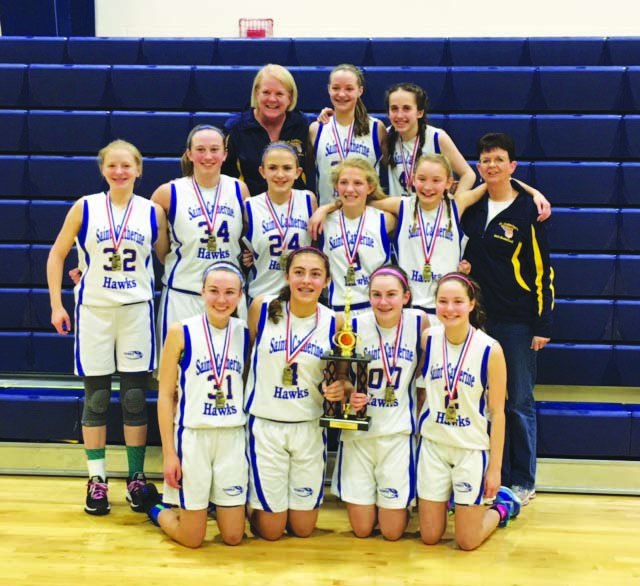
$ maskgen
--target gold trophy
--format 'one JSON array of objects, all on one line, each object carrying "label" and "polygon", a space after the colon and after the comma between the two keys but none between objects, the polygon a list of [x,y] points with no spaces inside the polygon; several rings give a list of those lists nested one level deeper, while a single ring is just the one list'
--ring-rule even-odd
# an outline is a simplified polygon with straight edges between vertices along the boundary
[{"label": "gold trophy", "polygon": [[[331,351],[323,355],[322,359],[327,361],[327,366],[325,372],[325,380],[328,385],[337,379],[337,363],[356,364],[356,388],[359,393],[367,394],[368,384],[368,364],[372,359],[368,354],[357,354],[355,350],[358,334],[353,331],[350,306],[351,298],[351,291],[347,289],[345,296],[344,326],[335,335],[333,339],[335,346]],[[320,420],[320,426],[333,428],[365,431],[369,429],[370,417],[366,415],[366,405],[357,412],[353,412],[349,403],[343,405],[341,401],[329,401],[325,399],[324,404],[324,413]]]}]

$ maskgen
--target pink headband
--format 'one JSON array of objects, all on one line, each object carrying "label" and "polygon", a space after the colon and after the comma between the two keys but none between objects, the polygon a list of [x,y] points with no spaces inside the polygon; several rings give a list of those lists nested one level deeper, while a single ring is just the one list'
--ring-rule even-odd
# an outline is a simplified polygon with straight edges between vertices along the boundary
[{"label": "pink headband", "polygon": [[387,274],[392,275],[398,278],[405,286],[407,290],[410,290],[409,284],[403,274],[398,270],[391,267],[384,267],[386,268],[381,268],[375,271],[371,276],[371,280],[376,276],[382,274]]},{"label": "pink headband", "polygon": [[475,292],[475,288],[472,282],[468,278],[463,275],[456,273],[451,273],[444,276],[440,279],[440,283],[446,280],[453,279],[457,279],[462,281],[466,283],[471,289],[474,294]]}]

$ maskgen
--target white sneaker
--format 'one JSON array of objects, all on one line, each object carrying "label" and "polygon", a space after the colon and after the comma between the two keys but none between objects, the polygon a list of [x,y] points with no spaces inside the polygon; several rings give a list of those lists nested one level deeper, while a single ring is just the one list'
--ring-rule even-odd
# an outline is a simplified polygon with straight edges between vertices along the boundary
[{"label": "white sneaker", "polygon": [[535,488],[528,489],[524,487],[515,485],[510,488],[516,495],[520,499],[522,506],[526,506],[531,500],[535,499],[536,495]]}]

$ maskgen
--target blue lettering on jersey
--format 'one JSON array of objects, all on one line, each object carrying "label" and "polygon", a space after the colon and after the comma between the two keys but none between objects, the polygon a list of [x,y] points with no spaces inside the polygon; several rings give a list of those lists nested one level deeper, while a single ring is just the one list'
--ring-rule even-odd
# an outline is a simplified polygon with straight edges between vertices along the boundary
[{"label": "blue lettering on jersey", "polygon": [[277,399],[302,399],[308,397],[309,393],[308,389],[300,389],[288,390],[276,385],[273,397]]},{"label": "blue lettering on jersey", "polygon": [[399,404],[397,398],[395,399],[393,404],[387,404],[383,398],[377,398],[370,396],[368,405],[372,407],[385,407],[389,408],[394,407],[398,407]]},{"label": "blue lettering on jersey", "polygon": [[137,281],[127,278],[123,280],[116,280],[110,277],[104,276],[102,288],[113,289],[118,289],[122,290],[127,289],[132,289],[137,287]]},{"label": "blue lettering on jersey", "polygon": [[[330,250],[343,247],[343,239],[341,235],[337,236],[333,236],[328,239]],[[370,236],[363,234],[360,241],[360,246],[375,248],[375,243],[374,239]],[[351,247],[355,246],[357,234],[353,233],[354,234],[348,234],[348,242]]]},{"label": "blue lettering on jersey", "polygon": [[[349,155],[358,154],[368,159],[370,154],[371,149],[368,145],[356,143],[353,138],[348,148]],[[332,155],[338,152],[338,148],[337,143],[333,142],[326,145],[325,150],[325,155],[328,156]],[[343,141],[343,151],[347,151],[346,142],[346,137]]]},{"label": "blue lettering on jersey", "polygon": [[[234,219],[235,213],[234,209],[224,204],[218,205],[218,215],[228,216]],[[189,207],[187,211],[190,220],[197,219],[203,216],[202,210],[198,204],[198,207]],[[205,206],[207,209],[208,214],[210,218],[213,216],[213,202],[205,202]]]},{"label": "blue lettering on jersey", "polygon": [[281,267],[280,262],[272,259],[271,258],[269,264],[268,268],[269,270],[273,270],[280,271],[281,269]]},{"label": "blue lettering on jersey", "polygon": [[[410,347],[406,347],[401,345],[398,351],[398,359],[405,360],[411,362],[414,360],[414,351]],[[377,344],[371,347],[365,346],[363,350],[364,354],[369,354],[373,360],[381,360],[381,353],[379,345]],[[392,356],[394,351],[394,346],[386,341],[384,345],[387,356]]]},{"label": "blue lettering on jersey", "polygon": [[[474,386],[476,382],[475,376],[471,373],[463,370],[460,374],[459,382],[470,387]],[[443,366],[433,367],[430,372],[430,380],[438,380],[443,378]],[[454,377],[454,371],[450,364],[448,369],[450,378]]]},{"label": "blue lettering on jersey", "polygon": [[[143,234],[128,227],[127,227],[124,232],[122,236],[122,241],[130,241],[134,242],[139,245],[144,245],[145,239]],[[98,244],[104,241],[111,240],[111,233],[109,229],[96,229],[96,240]]]},{"label": "blue lettering on jersey", "polygon": [[[306,231],[308,226],[307,221],[299,218],[290,218],[286,219],[283,214],[279,219],[282,225],[286,228],[298,228],[302,230]],[[271,219],[265,220],[261,223],[262,234],[275,230],[276,228],[275,222]],[[283,225],[283,221],[286,222]]]},{"label": "blue lettering on jersey", "polygon": [[[317,358],[321,358],[325,352],[325,349],[313,342],[309,342],[302,351],[303,354],[309,354]],[[272,338],[269,345],[269,353],[284,352],[286,343],[285,338],[277,339]],[[301,342],[302,338],[294,334],[293,339],[293,347],[296,348]]]},{"label": "blue lettering on jersey", "polygon": [[203,406],[203,410],[202,414],[209,416],[226,416],[233,415],[237,414],[237,407],[234,405],[226,405],[220,408],[215,407],[215,404],[205,402]]},{"label": "blue lettering on jersey", "polygon": [[226,259],[230,258],[230,251],[226,250],[209,251],[205,248],[198,248],[197,258],[200,259],[215,260]]},{"label": "blue lettering on jersey", "polygon": [[[203,359],[196,359],[195,366],[195,371],[197,375],[200,375],[208,373],[212,370],[210,357]],[[237,359],[231,358],[227,358],[226,365],[226,369],[242,374],[242,367],[241,363]]]},{"label": "blue lettering on jersey", "polygon": [[436,422],[438,424],[455,427],[466,427],[471,425],[471,420],[467,417],[463,417],[459,414],[456,421],[450,423],[445,420],[445,413],[441,411],[437,411]]}]

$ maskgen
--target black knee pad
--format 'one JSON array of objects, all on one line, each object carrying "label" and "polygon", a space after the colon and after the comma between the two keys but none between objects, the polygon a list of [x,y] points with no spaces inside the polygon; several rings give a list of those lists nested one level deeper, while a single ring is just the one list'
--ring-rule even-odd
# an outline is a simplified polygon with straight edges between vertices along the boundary
[{"label": "black knee pad", "polygon": [[88,427],[101,427],[107,425],[107,412],[111,396],[111,375],[103,376],[90,376],[84,377],[83,382],[85,390],[85,397],[82,418],[82,425]]},{"label": "black knee pad", "polygon": [[120,384],[120,399],[123,415],[123,423],[128,426],[143,426],[147,424],[146,390],[148,387],[148,373],[121,373]]}]

